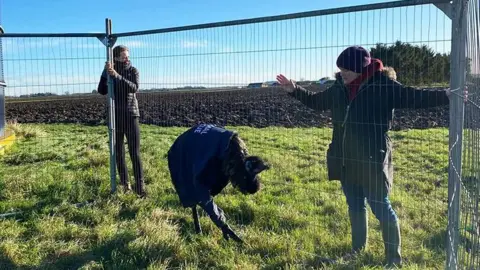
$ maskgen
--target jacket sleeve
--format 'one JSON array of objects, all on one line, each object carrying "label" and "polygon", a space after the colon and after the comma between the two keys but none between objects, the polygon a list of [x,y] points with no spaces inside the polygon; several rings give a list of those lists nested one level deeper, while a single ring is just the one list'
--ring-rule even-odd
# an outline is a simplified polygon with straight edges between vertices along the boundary
[{"label": "jacket sleeve", "polygon": [[310,91],[302,87],[297,85],[294,91],[288,94],[295,98],[308,107],[315,110],[320,111],[331,109],[331,105],[332,87],[330,87],[325,90],[320,92],[316,92]]},{"label": "jacket sleeve", "polygon": [[119,87],[120,89],[124,89],[129,93],[135,93],[138,91],[139,85],[139,73],[137,69],[133,67],[131,76],[128,76],[131,78],[127,78],[119,74],[115,77],[115,81],[123,83],[127,86],[125,87]]},{"label": "jacket sleeve", "polygon": [[446,93],[445,89],[436,90],[438,89],[420,89],[411,87],[403,86],[395,82],[393,87],[389,89],[393,89],[389,97],[389,101],[393,108],[401,109],[406,108],[414,109],[418,109],[449,105],[449,99]]},{"label": "jacket sleeve", "polygon": [[98,85],[97,90],[99,94],[104,95],[108,94],[108,83],[106,71],[104,70],[102,73],[99,84]]}]

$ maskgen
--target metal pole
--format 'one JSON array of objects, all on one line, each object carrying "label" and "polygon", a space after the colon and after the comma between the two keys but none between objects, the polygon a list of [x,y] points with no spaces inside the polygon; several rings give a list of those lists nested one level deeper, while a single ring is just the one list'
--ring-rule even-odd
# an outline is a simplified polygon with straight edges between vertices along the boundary
[{"label": "metal pole", "polygon": [[[116,162],[115,143],[116,139],[115,134],[115,113],[114,115],[115,107],[113,85],[113,80],[107,72],[108,84],[108,123],[109,139],[110,161],[110,171],[111,191],[113,194],[116,190]],[[111,41],[112,28],[111,19],[106,18],[106,39],[107,61],[113,65],[113,45]]]},{"label": "metal pole", "polygon": [[[0,39],[0,138],[1,138],[6,135],[6,120],[5,101],[6,97],[5,96],[5,90],[6,84],[4,80],[3,65],[3,48],[2,39]],[[4,30],[1,24],[0,25],[0,34],[4,34]]]},{"label": "metal pole", "polygon": [[463,92],[465,88],[466,70],[466,42],[467,14],[468,0],[454,0],[452,4],[452,19],[451,68],[450,86],[451,90],[456,92],[451,94],[450,99],[449,139],[449,152],[448,189],[448,218],[447,241],[447,247],[446,251],[447,255],[446,269],[458,269],[458,254],[459,232],[460,206],[462,163],[462,151],[464,116],[464,109]]}]

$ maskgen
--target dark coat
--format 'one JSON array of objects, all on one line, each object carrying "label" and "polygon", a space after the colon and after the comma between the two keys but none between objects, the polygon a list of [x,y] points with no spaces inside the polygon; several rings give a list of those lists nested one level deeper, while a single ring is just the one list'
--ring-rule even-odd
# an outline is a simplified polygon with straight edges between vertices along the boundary
[{"label": "dark coat", "polygon": [[[139,72],[134,66],[129,66],[118,70],[116,70],[120,76],[113,78],[114,99],[115,105],[115,112],[116,120],[118,121],[127,117],[140,117],[138,103],[136,95],[139,89]],[[108,83],[106,70],[104,70],[100,79],[97,91],[103,95],[108,95]]]},{"label": "dark coat", "polygon": [[222,167],[222,163],[226,155],[232,137],[236,133],[214,125],[206,124],[200,124],[189,129],[178,137],[168,151],[168,161],[172,182],[181,202],[184,207],[192,207],[198,204],[205,203],[210,200],[222,190],[229,182],[229,177],[223,173]]},{"label": "dark coat", "polygon": [[290,94],[309,107],[318,111],[331,110],[333,129],[332,140],[327,151],[328,179],[333,180],[340,180],[346,183],[353,183],[363,186],[374,198],[382,198],[390,193],[393,182],[392,149],[392,142],[388,135],[393,117],[393,109],[398,108],[408,108],[417,109],[445,105],[449,105],[449,100],[444,90],[424,90],[403,86],[398,82],[386,76],[384,72],[380,71],[361,85],[355,97],[351,102],[348,97],[348,91],[338,73],[335,83],[325,91],[315,93],[300,87]]}]

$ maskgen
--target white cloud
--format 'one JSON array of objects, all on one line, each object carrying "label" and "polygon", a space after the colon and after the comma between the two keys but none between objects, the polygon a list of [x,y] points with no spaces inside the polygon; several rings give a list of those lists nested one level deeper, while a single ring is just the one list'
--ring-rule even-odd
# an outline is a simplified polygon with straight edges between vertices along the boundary
[{"label": "white cloud", "polygon": [[230,53],[235,51],[230,47],[224,47],[220,49],[219,52],[222,53]]},{"label": "white cloud", "polygon": [[38,51],[47,47],[59,47],[63,42],[59,39],[55,39],[49,38],[51,39],[29,38],[1,38],[2,44],[2,52],[5,54],[9,54],[18,53],[27,54],[31,55]]},{"label": "white cloud", "polygon": [[104,46],[99,40],[98,43],[91,43],[77,44],[73,45],[73,48],[93,49],[105,48],[105,44]]},{"label": "white cloud", "polygon": [[[114,44],[116,45],[124,45],[130,48],[142,48],[153,47],[153,45],[139,40],[130,40],[123,42],[118,41]],[[75,44],[74,47],[77,48],[106,48],[100,40],[97,41],[99,42],[93,43]]]},{"label": "white cloud", "polygon": [[[79,39],[75,38],[2,38],[3,53],[24,53],[28,51],[30,53],[54,47],[59,47],[63,50],[74,49],[101,49],[105,48],[102,42],[96,38],[83,38]],[[138,40],[128,40],[124,42],[117,41],[117,44],[123,44],[130,48],[141,48],[154,47],[153,44]]]},{"label": "white cloud", "polygon": [[208,43],[206,40],[200,41],[202,40],[195,40],[191,41],[186,40],[182,41],[181,42],[181,47],[184,48],[191,48],[206,47]]},{"label": "white cloud", "polygon": [[96,72],[92,72],[92,74],[79,74],[75,75],[71,74],[68,75],[60,73],[55,74],[53,73],[42,75],[32,75],[22,74],[22,76],[5,76],[5,80],[7,84],[5,91],[7,96],[18,96],[26,94],[44,93],[48,92],[58,94],[63,94],[68,91],[70,93],[76,93],[89,92],[96,88],[102,69],[96,68]]},{"label": "white cloud", "polygon": [[150,47],[153,45],[142,41],[136,40],[128,40],[130,41],[120,42],[122,43],[116,42],[116,46],[117,45],[121,44],[130,48],[141,48]]}]

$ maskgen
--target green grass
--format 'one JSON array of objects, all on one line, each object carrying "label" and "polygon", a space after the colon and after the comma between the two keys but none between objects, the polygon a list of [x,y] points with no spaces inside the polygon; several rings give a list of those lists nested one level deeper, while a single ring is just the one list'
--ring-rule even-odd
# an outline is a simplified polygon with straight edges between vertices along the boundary
[{"label": "green grass", "polygon": [[[89,127],[77,125],[25,125],[32,135],[19,140],[0,160],[0,213],[22,211],[18,215],[0,218],[0,268],[79,269],[170,269],[298,269],[321,268],[321,257],[335,258],[348,252],[350,245],[350,230],[345,200],[338,182],[326,180],[325,154],[332,132],[328,129],[292,129],[274,128],[258,129],[235,127],[246,141],[251,153],[263,156],[273,167],[263,174],[263,188],[258,194],[251,196],[242,195],[230,186],[216,198],[216,202],[226,213],[228,222],[246,242],[245,246],[223,240],[221,233],[204,213],[200,211],[204,235],[195,235],[190,210],[182,208],[172,187],[164,155],[173,141],[184,129],[180,128],[165,128],[142,125],[141,151],[145,172],[148,197],[140,200],[133,194],[119,192],[115,195],[109,195],[110,186],[108,164],[108,137],[106,127]],[[445,231],[447,220],[447,173],[448,133],[446,129],[397,131],[391,134],[394,142],[395,182],[391,199],[401,221],[403,253],[406,261],[405,269],[439,269],[444,267]],[[371,269],[382,266],[384,257],[378,222],[369,211],[369,245],[367,251],[354,261],[329,265],[329,269]],[[89,205],[76,205],[93,199]],[[131,172],[131,162],[127,155],[127,163]]]}]

